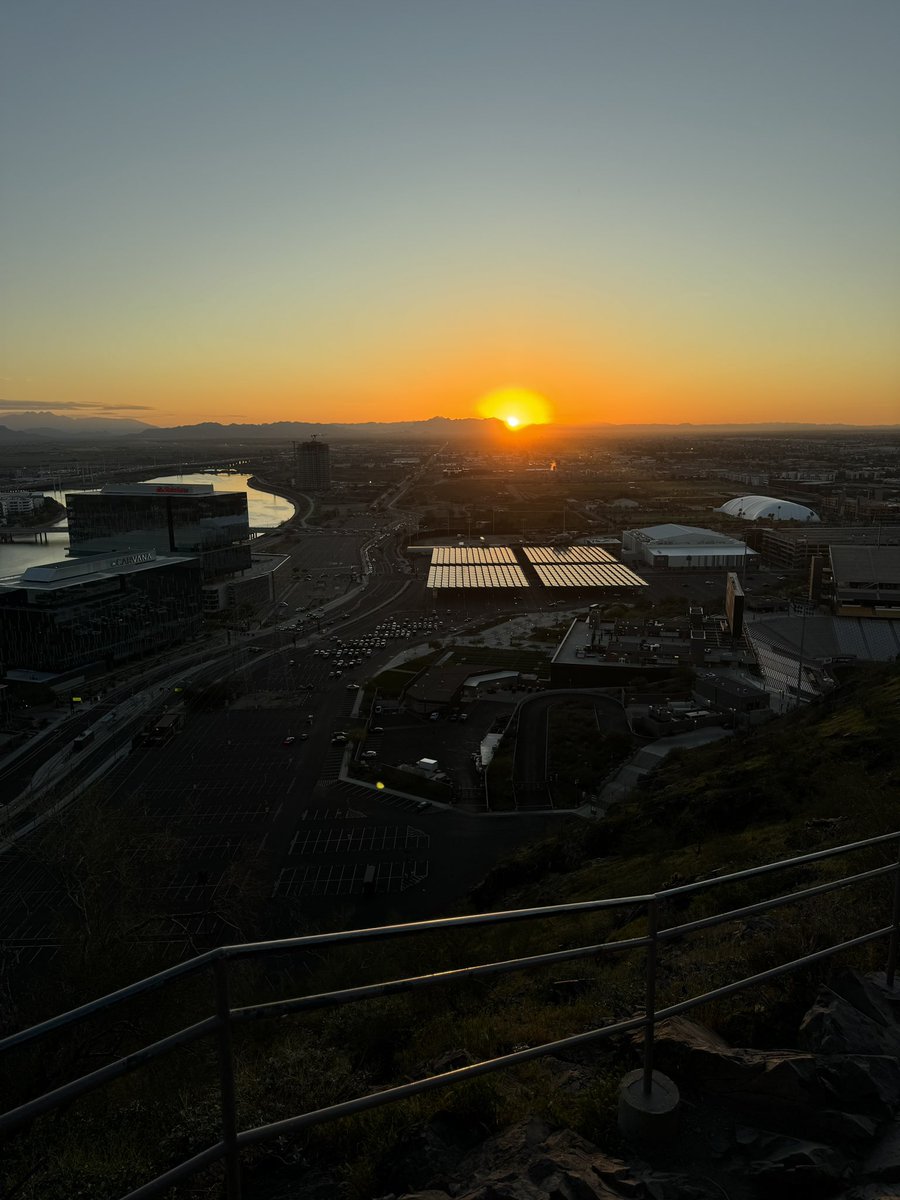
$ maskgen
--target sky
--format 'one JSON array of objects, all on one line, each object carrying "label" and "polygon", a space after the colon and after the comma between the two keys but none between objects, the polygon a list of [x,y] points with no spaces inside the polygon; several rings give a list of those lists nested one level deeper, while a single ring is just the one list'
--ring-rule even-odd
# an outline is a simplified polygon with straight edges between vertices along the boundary
[{"label": "sky", "polygon": [[573,423],[784,421],[900,423],[900,10],[894,0],[123,0],[7,0],[0,10],[0,402],[80,415],[132,416],[160,426],[204,421],[363,421],[495,415]]}]

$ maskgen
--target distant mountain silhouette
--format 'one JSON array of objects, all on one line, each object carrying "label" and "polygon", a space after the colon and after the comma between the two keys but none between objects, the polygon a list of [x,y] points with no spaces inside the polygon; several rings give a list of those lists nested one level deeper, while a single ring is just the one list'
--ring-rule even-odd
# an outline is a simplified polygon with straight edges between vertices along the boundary
[{"label": "distant mountain silhouette", "polygon": [[526,426],[516,434],[509,433],[504,422],[494,418],[448,418],[437,416],[426,420],[398,422],[323,423],[282,421],[265,424],[252,424],[208,422],[174,427],[145,427],[141,439],[171,441],[209,441],[294,439],[303,440],[315,435],[323,439],[360,438],[403,440],[425,439],[440,440],[468,439],[492,433],[504,434],[511,438],[539,435],[566,438],[602,433],[618,436],[688,436],[750,432],[791,433],[842,431],[876,432],[880,430],[897,430],[900,426],[865,427],[846,424],[782,423],[696,425],[691,423],[669,424],[611,424]]},{"label": "distant mountain silhouette", "polygon": [[22,441],[27,440],[27,435],[19,431],[11,429],[5,424],[0,426],[0,440],[5,441]]},{"label": "distant mountain silhouette", "polygon": [[306,439],[315,435],[325,440],[331,437],[356,437],[394,439],[412,439],[421,438],[446,440],[461,437],[471,438],[492,429],[505,430],[504,423],[494,418],[459,418],[433,417],[427,420],[396,422],[325,423],[283,421],[266,424],[249,424],[205,422],[194,425],[165,428],[145,428],[141,438],[157,440]]},{"label": "distant mountain silhouette", "polygon": [[130,418],[100,417],[96,416],[72,417],[48,411],[24,411],[4,412],[4,402],[0,399],[0,418],[7,428],[31,436],[81,437],[86,436],[129,436],[140,433],[149,426],[145,422]]}]

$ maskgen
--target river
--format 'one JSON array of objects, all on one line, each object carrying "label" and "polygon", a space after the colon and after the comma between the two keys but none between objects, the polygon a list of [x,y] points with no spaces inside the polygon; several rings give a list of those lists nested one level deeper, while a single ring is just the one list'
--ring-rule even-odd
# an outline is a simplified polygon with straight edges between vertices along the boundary
[{"label": "river", "polygon": [[[167,484],[212,484],[217,491],[247,491],[249,521],[252,528],[273,529],[294,515],[295,508],[291,502],[281,497],[248,486],[249,476],[245,474],[223,475],[194,473],[154,478],[144,482]],[[0,578],[18,574],[32,566],[63,560],[68,554],[68,538],[55,534],[50,534],[47,544],[25,542],[13,544],[0,544]],[[65,494],[83,491],[87,489],[69,488],[59,492],[46,492],[61,504],[65,504]],[[64,516],[53,528],[66,529],[66,520]]]}]

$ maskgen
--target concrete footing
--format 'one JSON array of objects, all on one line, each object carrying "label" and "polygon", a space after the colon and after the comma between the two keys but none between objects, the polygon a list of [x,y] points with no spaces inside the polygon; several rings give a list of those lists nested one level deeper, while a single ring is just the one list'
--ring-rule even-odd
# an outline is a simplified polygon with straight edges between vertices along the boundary
[{"label": "concrete footing", "polygon": [[642,1070],[638,1069],[628,1073],[624,1078],[619,1090],[618,1127],[623,1136],[634,1142],[649,1143],[662,1143],[672,1139],[678,1131],[680,1098],[677,1086],[670,1078],[658,1071],[653,1071],[650,1093],[644,1091]]}]

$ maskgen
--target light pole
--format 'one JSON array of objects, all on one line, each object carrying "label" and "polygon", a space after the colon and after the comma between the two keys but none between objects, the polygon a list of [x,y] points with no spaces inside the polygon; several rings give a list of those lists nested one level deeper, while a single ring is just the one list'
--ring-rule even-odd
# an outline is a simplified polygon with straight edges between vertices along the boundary
[{"label": "light pole", "polygon": [[804,663],[805,630],[806,626],[807,612],[808,605],[804,604],[803,609],[801,627],[801,636],[799,650],[796,691],[796,703],[795,707],[799,710],[801,699],[801,695],[802,675]]}]

